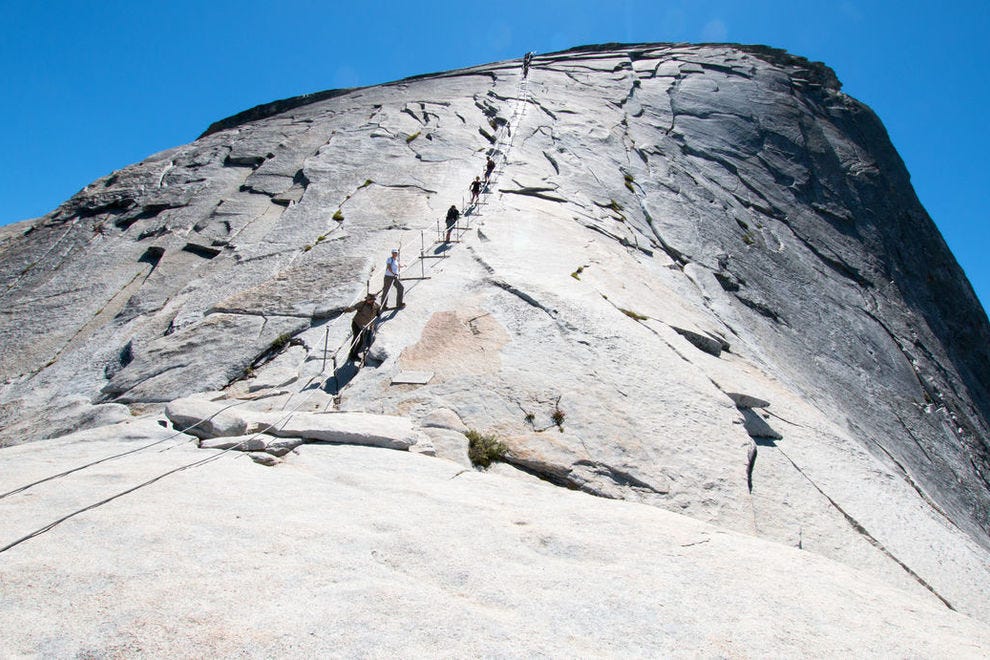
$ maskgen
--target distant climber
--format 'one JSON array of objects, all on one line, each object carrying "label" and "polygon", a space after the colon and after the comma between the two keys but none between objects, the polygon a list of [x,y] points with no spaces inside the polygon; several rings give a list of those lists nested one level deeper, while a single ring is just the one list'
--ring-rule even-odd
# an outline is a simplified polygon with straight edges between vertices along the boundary
[{"label": "distant climber", "polygon": [[445,242],[449,243],[451,239],[451,233],[455,226],[460,216],[460,212],[455,205],[451,205],[446,214],[446,235]]},{"label": "distant climber", "polygon": [[480,177],[476,177],[474,181],[470,184],[471,200],[472,203],[476,203],[480,195],[482,185]]},{"label": "distant climber", "polygon": [[485,170],[485,179],[487,182],[490,178],[495,168],[495,161],[488,155]]},{"label": "distant climber", "polygon": [[381,307],[383,311],[388,309],[387,303],[387,299],[390,288],[394,285],[396,289],[396,304],[395,309],[401,309],[405,307],[403,303],[403,294],[404,288],[399,278],[402,267],[400,261],[399,253],[398,249],[392,249],[390,258],[386,262],[386,268],[382,292]]},{"label": "distant climber", "polygon": [[374,324],[381,310],[373,293],[368,293],[364,300],[349,307],[343,311],[347,312],[356,311],[351,323],[353,337],[349,354],[349,360],[357,362],[360,358],[359,353],[366,351],[370,346],[373,340],[374,330]]},{"label": "distant climber", "polygon": [[534,52],[531,51],[526,53],[523,60],[523,76],[524,78],[528,76],[528,74]]}]

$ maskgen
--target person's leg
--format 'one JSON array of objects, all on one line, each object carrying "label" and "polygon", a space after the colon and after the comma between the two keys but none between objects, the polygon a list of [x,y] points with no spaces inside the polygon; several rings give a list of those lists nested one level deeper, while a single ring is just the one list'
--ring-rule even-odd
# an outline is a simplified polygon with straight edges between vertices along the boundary
[{"label": "person's leg", "polygon": [[396,307],[399,308],[403,307],[403,296],[404,288],[400,279],[395,279],[394,283],[396,290]]},{"label": "person's leg", "polygon": [[369,349],[370,345],[371,330],[370,326],[368,327],[362,328],[361,333],[360,339],[358,343],[361,352],[365,352]]},{"label": "person's leg", "polygon": [[395,278],[385,275],[384,280],[381,301],[381,306],[383,310],[387,308],[387,297],[390,289]]},{"label": "person's leg", "polygon": [[358,361],[358,354],[361,349],[361,346],[363,342],[362,333],[362,327],[352,320],[351,326],[352,330],[352,336],[351,345],[349,353],[349,360],[354,361]]}]

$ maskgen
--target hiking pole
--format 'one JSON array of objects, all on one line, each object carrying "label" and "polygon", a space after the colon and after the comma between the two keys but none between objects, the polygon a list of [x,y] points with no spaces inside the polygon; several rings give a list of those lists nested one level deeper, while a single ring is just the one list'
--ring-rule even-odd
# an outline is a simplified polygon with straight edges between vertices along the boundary
[{"label": "hiking pole", "polygon": [[324,351],[322,368],[321,370],[321,374],[325,373],[325,370],[327,358],[328,345],[329,329],[329,323],[326,328],[325,337]]}]

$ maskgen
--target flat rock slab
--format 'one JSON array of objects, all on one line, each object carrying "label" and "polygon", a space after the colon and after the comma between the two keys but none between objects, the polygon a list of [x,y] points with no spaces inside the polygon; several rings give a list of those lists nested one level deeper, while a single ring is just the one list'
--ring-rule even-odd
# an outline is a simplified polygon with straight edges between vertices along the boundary
[{"label": "flat rock slab", "polygon": [[770,406],[770,402],[747,394],[732,392],[725,393],[730,397],[739,409],[756,408],[765,408]]},{"label": "flat rock slab", "polygon": [[414,425],[411,419],[403,417],[354,412],[336,413],[293,413],[286,415],[275,413],[259,413],[252,418],[268,426],[267,433],[281,437],[291,437],[342,444],[362,445],[407,450],[415,444],[429,440]]},{"label": "flat rock slab", "polygon": [[402,371],[392,378],[391,384],[396,385],[404,384],[423,385],[428,384],[435,374],[431,371]]},{"label": "flat rock slab", "polygon": [[[433,449],[429,439],[411,419],[405,417],[354,412],[333,413],[291,412],[287,413],[255,410],[246,407],[247,402],[225,399],[212,400],[206,396],[193,396],[171,402],[166,407],[166,415],[178,429],[202,439],[200,447],[218,449],[234,448],[243,451],[262,451],[281,456],[308,440],[361,445],[406,450],[418,444],[420,453],[432,453]],[[287,439],[277,443],[274,438]]]}]

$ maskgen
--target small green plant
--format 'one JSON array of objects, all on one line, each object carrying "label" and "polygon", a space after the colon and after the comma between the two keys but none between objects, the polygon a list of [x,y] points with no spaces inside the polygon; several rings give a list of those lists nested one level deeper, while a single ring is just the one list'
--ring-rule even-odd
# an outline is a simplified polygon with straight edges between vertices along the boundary
[{"label": "small green plant", "polygon": [[341,222],[345,219],[341,210],[342,209],[337,209],[333,215],[332,218],[334,221]]},{"label": "small green plant", "polygon": [[310,251],[313,247],[314,246],[310,244],[305,245],[303,249],[305,253],[306,252]]},{"label": "small green plant", "polygon": [[465,434],[469,442],[468,455],[472,465],[487,468],[494,462],[503,460],[508,449],[495,434],[483,434],[471,428]]},{"label": "small green plant", "polygon": [[752,233],[748,230],[743,233],[742,238],[743,241],[746,245],[751,246],[755,244],[755,239]]},{"label": "small green plant", "polygon": [[326,235],[322,235],[317,237],[317,243],[319,243],[325,240],[326,239]]},{"label": "small green plant", "polygon": [[647,320],[649,317],[638,313],[634,311],[622,308],[618,308],[622,313],[629,317],[639,321]]},{"label": "small green plant", "polygon": [[617,221],[622,222],[626,221],[626,217],[622,211],[624,207],[616,199],[611,199],[609,204],[605,208],[611,209],[615,214],[614,219]]},{"label": "small green plant", "polygon": [[632,175],[628,174],[624,174],[624,182],[627,189],[631,192],[635,192],[633,185],[632,185],[635,180]]},{"label": "small green plant", "polygon": [[422,133],[419,131],[416,132],[407,136],[406,139],[407,144],[410,143],[416,139]]},{"label": "small green plant", "polygon": [[583,271],[584,270],[584,266],[580,266],[577,270],[571,273],[571,277],[575,279],[580,281],[580,275]]},{"label": "small green plant", "polygon": [[362,189],[367,187],[373,184],[373,180],[369,179],[364,180],[366,181],[357,189]]},{"label": "small green plant", "polygon": [[272,343],[271,348],[272,352],[279,352],[289,345],[292,339],[292,335],[289,333],[283,333],[276,338]]},{"label": "small green plant", "polygon": [[557,425],[561,432],[563,431],[563,423],[565,419],[565,412],[558,407],[556,407],[551,415],[551,418],[555,425]]},{"label": "small green plant", "polygon": [[535,415],[532,413],[527,413],[524,418],[527,423],[531,425],[534,424],[535,420]]}]

